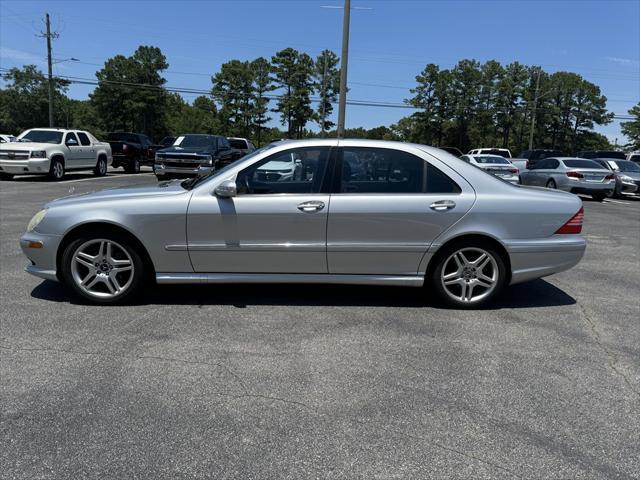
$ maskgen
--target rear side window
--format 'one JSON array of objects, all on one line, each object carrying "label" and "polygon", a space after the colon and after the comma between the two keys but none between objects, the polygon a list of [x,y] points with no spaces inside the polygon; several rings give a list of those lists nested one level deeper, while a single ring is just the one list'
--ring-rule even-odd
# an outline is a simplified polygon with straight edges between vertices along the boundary
[{"label": "rear side window", "polygon": [[81,132],[77,132],[78,137],[82,146],[87,146],[91,144],[91,142],[89,138],[85,133]]},{"label": "rear side window", "polygon": [[220,149],[229,149],[230,147],[228,140],[225,138],[222,137],[218,138],[218,145]]},{"label": "rear side window", "polygon": [[358,147],[346,147],[342,149],[341,175],[339,193],[433,193],[460,192],[459,187],[445,175],[436,168],[430,166],[421,158],[406,152],[393,149]]},{"label": "rear side window", "polygon": [[75,140],[77,144],[79,144],[76,135],[72,132],[68,132],[65,138],[65,143],[70,142],[68,141],[72,139]]},{"label": "rear side window", "polygon": [[247,149],[248,147],[247,143],[245,140],[237,139],[230,139],[232,140],[228,140],[231,147],[237,149]]}]

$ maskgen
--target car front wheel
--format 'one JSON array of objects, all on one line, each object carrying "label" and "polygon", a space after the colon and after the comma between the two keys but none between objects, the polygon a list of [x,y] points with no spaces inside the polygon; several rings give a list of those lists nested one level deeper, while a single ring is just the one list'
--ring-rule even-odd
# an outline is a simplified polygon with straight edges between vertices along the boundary
[{"label": "car front wheel", "polygon": [[122,303],[133,298],[141,287],[145,272],[145,267],[141,256],[126,237],[115,234],[103,234],[99,236],[84,235],[69,243],[63,253],[61,264],[61,272],[63,281],[73,292],[77,297],[95,304],[109,304]]},{"label": "car front wheel", "polygon": [[65,169],[64,164],[61,159],[56,158],[51,161],[50,170],[48,175],[51,180],[58,181],[63,179],[65,174]]},{"label": "car front wheel", "polygon": [[505,264],[500,254],[492,246],[465,242],[450,246],[438,256],[437,262],[432,271],[430,284],[441,301],[451,307],[467,309],[479,307],[489,302],[499,294],[505,283],[507,274]]}]

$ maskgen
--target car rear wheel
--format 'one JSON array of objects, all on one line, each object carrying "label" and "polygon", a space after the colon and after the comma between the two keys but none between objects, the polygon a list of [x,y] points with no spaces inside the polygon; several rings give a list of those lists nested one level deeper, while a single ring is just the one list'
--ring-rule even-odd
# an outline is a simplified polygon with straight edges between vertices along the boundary
[{"label": "car rear wheel", "polygon": [[600,202],[604,201],[605,197],[606,199],[606,194],[604,193],[596,193],[598,194],[593,194],[591,195],[594,200]]},{"label": "car rear wheel", "polygon": [[140,161],[138,158],[134,158],[129,164],[125,166],[125,170],[127,173],[136,174],[140,172]]},{"label": "car rear wheel", "polygon": [[431,285],[440,300],[448,306],[465,309],[476,308],[489,302],[499,294],[505,284],[507,273],[505,264],[500,254],[492,246],[473,242],[463,242],[449,247],[440,254],[431,275]]},{"label": "car rear wheel", "polygon": [[83,300],[98,304],[109,304],[122,303],[132,298],[141,287],[145,272],[145,267],[141,256],[126,237],[115,234],[103,234],[98,236],[84,235],[69,243],[64,251],[61,262],[61,274],[64,282],[76,296]]},{"label": "car rear wheel", "polygon": [[107,161],[105,157],[101,156],[102,157],[99,157],[96,165],[94,169],[94,174],[97,176],[105,176],[107,172]]},{"label": "car rear wheel", "polygon": [[546,187],[546,188],[553,189],[557,189],[557,187],[556,182],[552,179],[551,179],[547,182]]},{"label": "car rear wheel", "polygon": [[48,175],[51,180],[58,181],[63,179],[65,174],[65,169],[64,164],[61,159],[56,158],[51,161],[50,170]]}]

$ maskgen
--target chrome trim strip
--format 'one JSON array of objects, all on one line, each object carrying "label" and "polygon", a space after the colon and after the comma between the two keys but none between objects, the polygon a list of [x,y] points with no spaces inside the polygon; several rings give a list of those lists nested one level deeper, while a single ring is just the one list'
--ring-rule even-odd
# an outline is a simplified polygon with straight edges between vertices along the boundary
[{"label": "chrome trim strip", "polygon": [[188,250],[187,245],[184,245],[177,244],[173,245],[165,245],[165,250],[168,251],[184,251]]},{"label": "chrome trim strip", "polygon": [[424,277],[420,276],[376,275],[342,275],[320,274],[262,274],[240,273],[165,273],[161,272],[156,274],[156,281],[160,284],[185,284],[204,283],[208,284],[219,283],[313,283],[367,285],[392,285],[421,287],[424,282]]},{"label": "chrome trim strip", "polygon": [[368,242],[366,243],[331,243],[327,244],[327,250],[330,252],[408,252],[423,253],[429,249],[429,244],[411,244],[389,243],[380,243]]}]

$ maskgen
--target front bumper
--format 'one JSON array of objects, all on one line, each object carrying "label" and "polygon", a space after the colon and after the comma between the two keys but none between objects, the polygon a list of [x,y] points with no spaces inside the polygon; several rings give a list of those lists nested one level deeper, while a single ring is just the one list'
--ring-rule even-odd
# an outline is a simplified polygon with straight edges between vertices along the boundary
[{"label": "front bumper", "polygon": [[510,256],[512,274],[510,284],[520,283],[567,270],[576,265],[583,257],[586,247],[586,239],[580,235],[554,235],[547,238],[524,240],[517,239],[505,241],[505,246]]},{"label": "front bumper", "polygon": [[[34,231],[25,233],[20,239],[20,246],[25,256],[29,259],[30,263],[25,269],[28,273],[44,279],[58,281],[57,272],[56,257],[59,245],[62,240],[62,236],[41,234]],[[33,248],[29,246],[34,243],[43,245],[40,248]]]},{"label": "front bumper", "polygon": [[47,157],[43,159],[11,160],[6,160],[4,159],[0,160],[0,172],[4,173],[17,175],[22,174],[48,174],[50,167],[50,161]]}]

